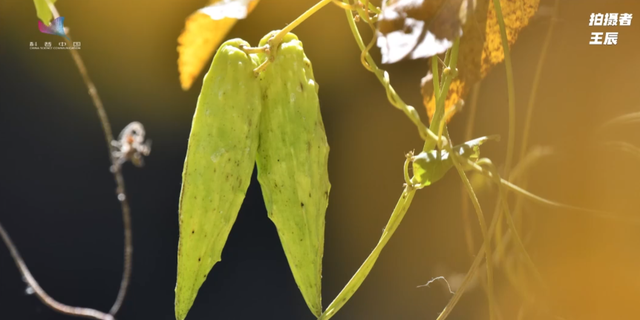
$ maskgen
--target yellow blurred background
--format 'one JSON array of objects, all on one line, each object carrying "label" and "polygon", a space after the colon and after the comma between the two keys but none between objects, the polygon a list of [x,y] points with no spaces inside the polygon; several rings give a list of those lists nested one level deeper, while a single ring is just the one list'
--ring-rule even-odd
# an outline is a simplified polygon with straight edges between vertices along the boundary
[{"label": "yellow blurred background", "polygon": [[[613,128],[603,137],[596,137],[596,128],[611,118],[640,110],[640,15],[628,27],[616,27],[619,37],[617,46],[589,46],[590,32],[612,30],[588,26],[590,13],[626,12],[640,14],[640,1],[561,0],[559,17],[544,67],[534,113],[530,145],[552,146],[558,153],[537,163],[529,174],[528,190],[553,201],[612,212],[640,220],[640,158],[596,146],[597,138],[640,144],[640,129],[637,123]],[[335,297],[374,247],[402,190],[404,153],[423,146],[415,128],[402,113],[391,106],[376,78],[359,64],[359,53],[342,10],[331,4],[295,29],[315,70],[324,121],[331,148],[329,169],[332,188],[327,216],[323,282],[323,298],[325,306]],[[149,162],[163,155],[177,159],[177,164],[156,172],[155,180],[162,181],[164,173],[172,179],[171,191],[177,189],[190,121],[202,81],[201,75],[190,91],[182,92],[178,79],[176,45],[186,17],[206,2],[199,1],[96,1],[59,0],[57,6],[75,40],[82,42],[81,54],[117,129],[134,120],[142,120],[155,144],[171,139],[173,149],[152,153]],[[552,306],[552,313],[564,319],[640,319],[640,225],[595,217],[585,213],[545,207],[526,201],[524,207],[527,249],[550,289],[544,297]],[[435,319],[451,296],[440,282],[417,289],[433,277],[466,273],[472,260],[465,245],[461,203],[468,198],[462,194],[459,176],[452,170],[442,181],[419,191],[405,219],[360,290],[333,319]],[[57,106],[50,119],[73,117],[87,122],[67,129],[84,142],[98,145],[96,159],[107,161],[101,139],[83,140],[85,126],[99,138],[98,123],[84,87],[66,51],[36,52],[28,50],[28,41],[52,41],[50,37],[37,32],[35,11],[31,1],[4,0],[0,5],[1,52],[4,66],[10,65],[37,81],[24,95],[47,95],[50,100],[70,102]],[[474,136],[500,134],[503,140],[484,145],[481,154],[500,166],[504,163],[507,135],[507,93],[504,63],[492,69],[480,88]],[[518,142],[522,137],[525,110],[540,51],[551,17],[540,14],[522,32],[512,50],[516,95]],[[262,0],[250,16],[236,25],[227,38],[240,37],[254,44],[269,31],[281,28],[316,2],[312,0]],[[426,59],[381,66],[390,72],[392,85],[406,102],[415,106],[426,121],[419,85],[428,68]],[[488,319],[487,300],[479,285],[466,294],[449,319]],[[497,268],[496,294],[503,319],[516,319],[522,300]],[[159,238],[167,231],[175,238],[177,205],[168,204],[164,216],[172,224],[151,232],[154,222],[142,221],[134,225]],[[468,114],[466,109],[449,123],[453,141],[462,142]],[[492,215],[497,188],[485,188],[478,192],[486,216]],[[6,102],[1,105],[2,124],[12,122],[8,108],[27,107]],[[4,255],[0,277],[19,277]],[[481,240],[474,212],[470,214],[477,251]],[[551,319],[550,315],[529,310],[522,319]],[[290,301],[279,301],[279,307],[264,318],[278,320],[278,308],[288,308]],[[173,277],[146,280],[163,282],[163,288],[173,290]],[[540,5],[548,11],[554,2],[543,0]],[[146,272],[134,264],[134,278]],[[368,40],[372,33],[362,24],[362,33]],[[216,309],[217,305],[201,304],[198,309]],[[138,250],[145,250],[146,241],[140,240]],[[134,294],[143,294],[145,287],[141,284]],[[8,220],[10,213],[1,212],[0,219]],[[299,318],[311,318],[302,308]],[[2,157],[10,156],[11,150],[1,150]],[[157,319],[172,319],[171,312]],[[11,79],[5,68],[3,81]],[[253,301],[241,304],[250,310]],[[379,62],[379,51],[374,48],[374,56]],[[0,133],[9,139],[6,127]],[[6,165],[20,166],[17,160]]]}]

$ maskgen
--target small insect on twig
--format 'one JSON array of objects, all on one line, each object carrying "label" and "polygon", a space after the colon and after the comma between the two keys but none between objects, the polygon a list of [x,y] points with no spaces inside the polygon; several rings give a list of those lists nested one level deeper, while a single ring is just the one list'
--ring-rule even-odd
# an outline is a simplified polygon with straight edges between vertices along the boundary
[{"label": "small insect on twig", "polygon": [[112,152],[112,156],[114,159],[114,164],[111,168],[112,172],[118,171],[125,162],[130,161],[137,167],[142,167],[144,164],[143,156],[149,156],[151,149],[151,140],[145,141],[145,131],[143,126],[140,122],[134,121],[129,124],[123,129],[118,137],[118,140],[112,140],[111,145],[115,148]]}]

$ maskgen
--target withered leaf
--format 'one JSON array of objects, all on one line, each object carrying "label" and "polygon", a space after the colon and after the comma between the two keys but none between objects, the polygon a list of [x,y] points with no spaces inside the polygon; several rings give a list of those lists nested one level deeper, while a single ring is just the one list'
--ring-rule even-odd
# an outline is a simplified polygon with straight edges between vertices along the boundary
[{"label": "withered leaf", "polygon": [[183,90],[188,90],[211,57],[218,46],[224,39],[226,35],[234,25],[238,19],[244,19],[253,9],[257,4],[259,0],[212,0],[209,5],[195,12],[187,18],[184,29],[178,40],[178,66],[180,77],[180,82]]},{"label": "withered leaf", "polygon": [[[458,77],[452,81],[445,103],[445,110],[452,109],[459,100],[465,98],[475,83],[483,79],[493,66],[503,61],[504,57],[500,29],[492,0],[477,0],[476,9],[470,13],[467,23],[463,27],[463,36],[460,41],[458,60]],[[539,0],[500,0],[508,41],[510,47],[514,44],[521,29],[525,27],[538,9]],[[435,113],[435,99],[430,74],[422,80],[423,101],[426,106],[430,121]],[[449,121],[453,113],[449,113]]]},{"label": "withered leaf", "polygon": [[466,8],[470,2],[466,0],[390,0],[383,3],[378,25],[378,33],[377,44],[382,54],[382,63],[394,63],[406,58],[415,59],[428,57],[445,52],[452,45],[455,38],[462,35],[462,26],[466,19]]},{"label": "withered leaf", "polygon": [[[452,46],[455,37],[461,36],[458,58],[458,76],[451,84],[445,103],[446,110],[452,109],[459,100],[464,99],[473,85],[485,77],[491,68],[504,59],[500,30],[492,0],[390,0],[383,3],[382,11],[378,25],[378,36],[377,43],[381,50],[383,63],[394,63],[406,58],[412,59],[427,58],[444,52]],[[500,0],[504,20],[507,31],[508,42],[510,46],[515,42],[521,29],[527,25],[538,8],[539,0]],[[422,93],[430,120],[435,112],[435,101],[429,65],[427,74],[422,81]],[[449,120],[453,113],[449,113]]]}]

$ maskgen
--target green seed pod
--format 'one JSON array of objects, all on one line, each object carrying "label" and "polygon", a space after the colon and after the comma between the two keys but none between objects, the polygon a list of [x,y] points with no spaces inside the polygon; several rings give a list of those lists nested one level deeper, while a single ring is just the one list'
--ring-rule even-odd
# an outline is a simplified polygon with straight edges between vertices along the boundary
[{"label": "green seed pod", "polygon": [[[321,296],[321,278],[325,219],[330,187],[327,166],[329,149],[320,111],[316,83],[314,79],[310,62],[306,57],[301,43],[295,35],[287,34],[276,52],[275,58],[259,76],[263,92],[263,107],[260,126],[260,140],[257,159],[258,177],[269,216],[276,226],[285,253],[295,280],[308,306],[314,315],[318,316],[322,313]],[[260,46],[265,45],[271,34],[261,39]],[[264,54],[260,54],[261,62],[268,58]]]},{"label": "green seed pod", "polygon": [[214,264],[221,260],[221,253],[244,198],[252,175],[258,142],[258,129],[262,104],[260,83],[252,70],[258,66],[257,57],[248,55],[238,48],[249,44],[240,39],[233,39],[221,45],[204,80],[193,120],[184,167],[179,209],[180,235],[178,250],[178,261],[175,308],[176,319],[183,320],[193,303],[198,291]]}]

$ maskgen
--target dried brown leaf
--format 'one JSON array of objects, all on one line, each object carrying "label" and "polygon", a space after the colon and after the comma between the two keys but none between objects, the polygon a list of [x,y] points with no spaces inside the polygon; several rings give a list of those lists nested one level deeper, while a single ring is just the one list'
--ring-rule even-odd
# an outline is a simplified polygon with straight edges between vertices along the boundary
[{"label": "dried brown leaf", "polygon": [[390,0],[383,3],[378,25],[378,33],[377,44],[382,54],[382,63],[394,63],[406,58],[413,59],[425,58],[442,53],[452,46],[454,39],[462,34],[462,26],[464,22],[464,9],[468,0]]},{"label": "dried brown leaf", "polygon": [[[463,28],[463,36],[460,41],[458,61],[458,77],[452,82],[446,99],[445,106],[446,111],[451,110],[460,99],[464,99],[475,83],[483,79],[493,66],[503,61],[504,54],[499,26],[493,4],[491,0],[477,0],[476,9],[472,12]],[[521,29],[525,27],[538,9],[539,0],[500,0],[508,41],[510,47],[514,44]],[[430,120],[435,112],[435,98],[433,92],[433,86],[429,75],[423,79],[422,90],[424,101]],[[450,113],[448,121],[454,114]]]}]

